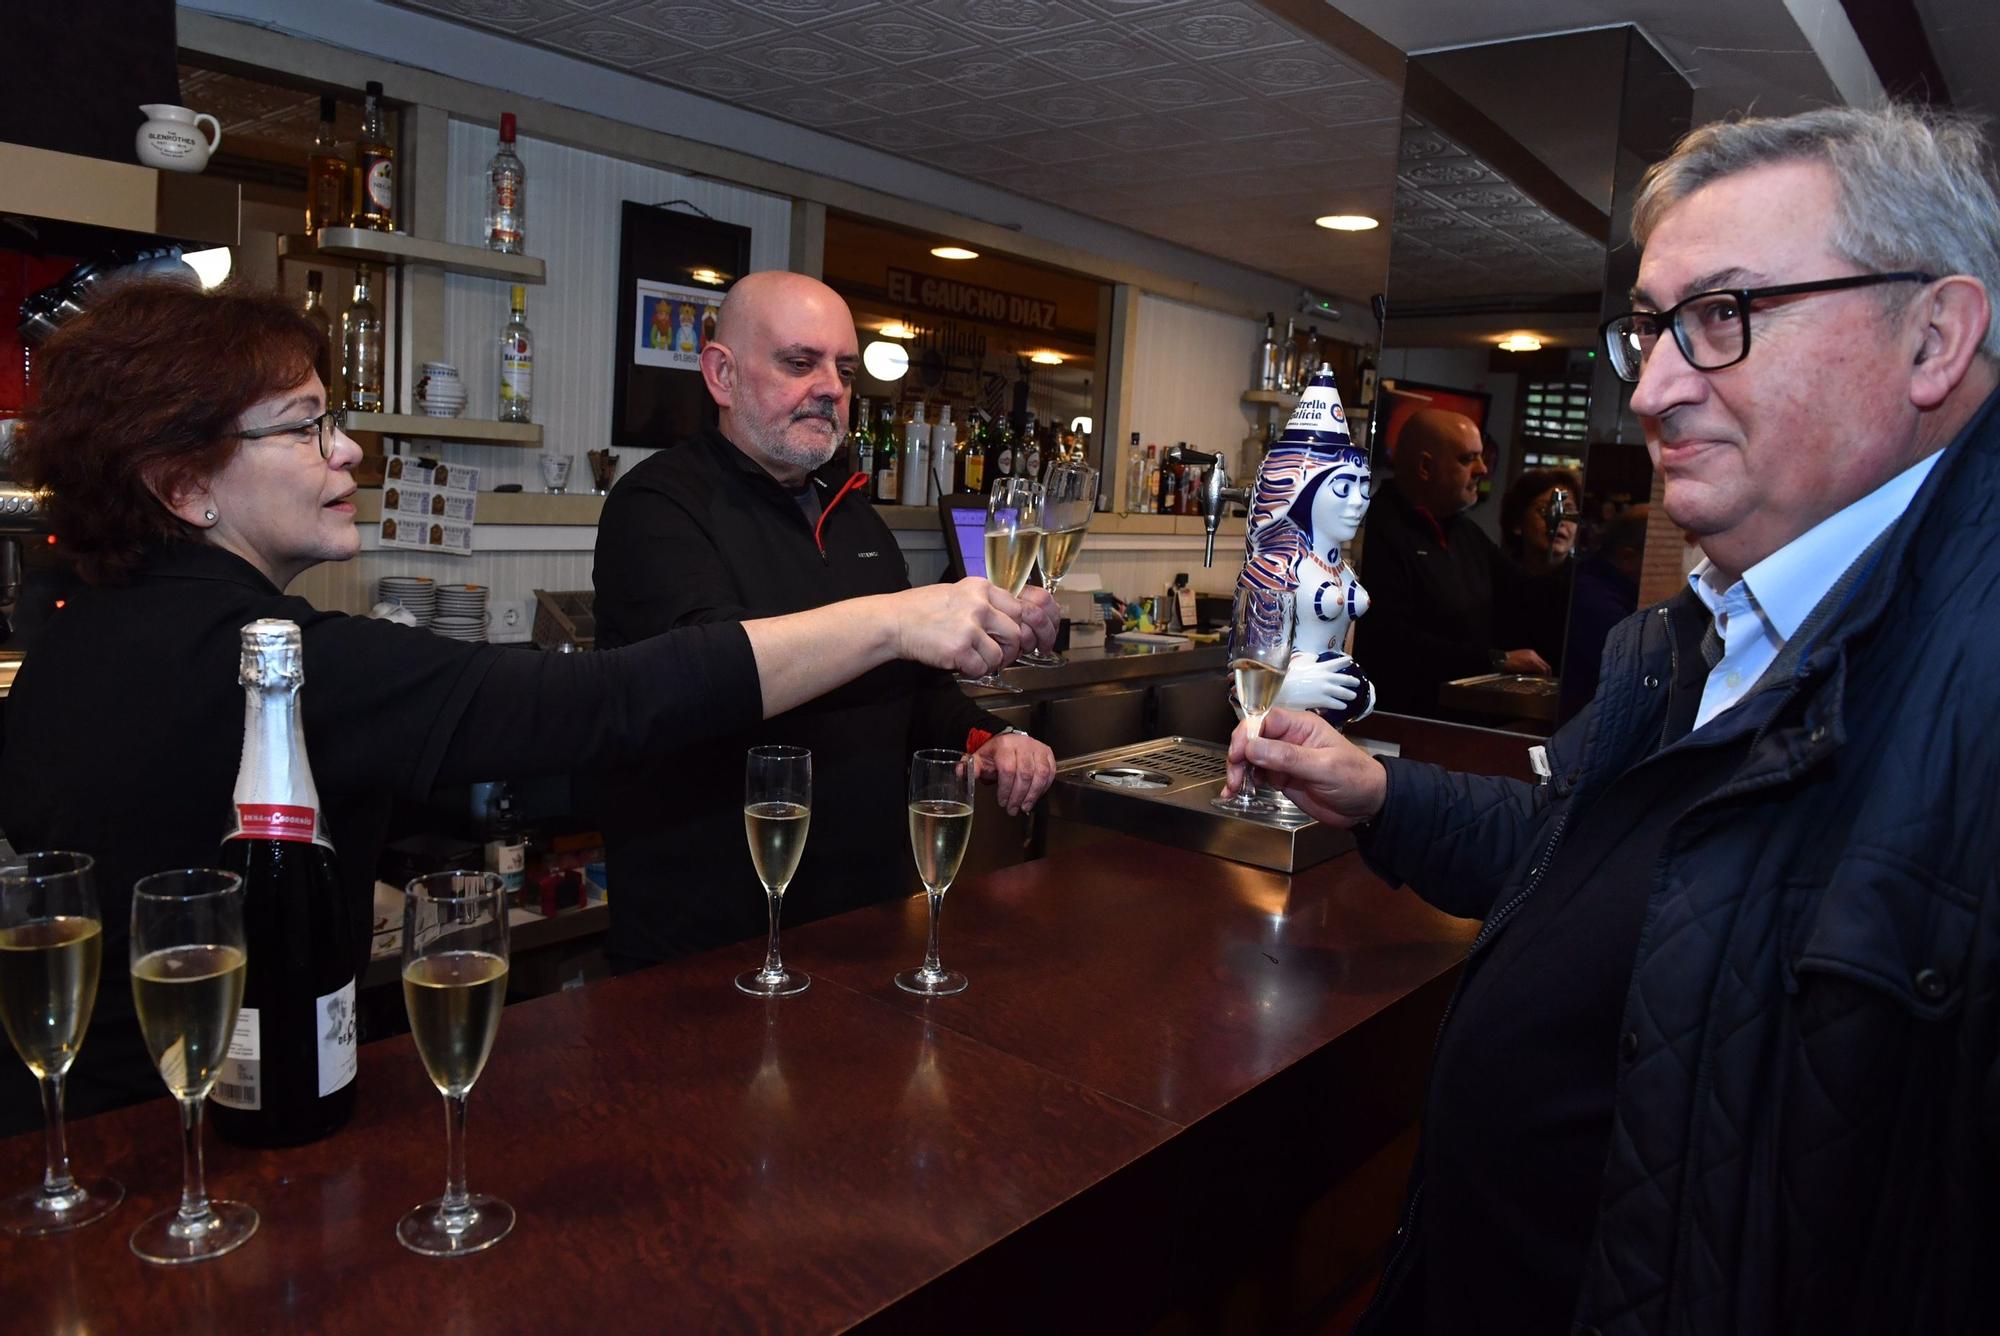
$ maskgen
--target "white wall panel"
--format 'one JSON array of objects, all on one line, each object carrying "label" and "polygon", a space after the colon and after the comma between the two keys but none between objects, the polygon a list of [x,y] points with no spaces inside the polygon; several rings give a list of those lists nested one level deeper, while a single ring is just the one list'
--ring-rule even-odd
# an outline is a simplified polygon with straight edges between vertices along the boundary
[{"label": "white wall panel", "polygon": [[[522,136],[516,140],[527,174],[527,252],[547,263],[547,284],[527,287],[527,319],[535,337],[534,419],[544,426],[545,448],[575,455],[571,484],[590,481],[583,453],[609,444],[614,376],[613,358],[622,202],[685,199],[716,218],[752,229],[752,268],[783,268],[787,260],[791,207],[787,199]],[[492,418],[497,414],[498,336],[508,317],[508,284],[495,280],[447,274],[445,281],[445,359],[457,365],[468,392],[467,418]],[[456,120],[451,125],[446,240],[478,245],[484,224],[486,166],[498,143],[492,128]],[[453,445],[441,447],[450,459],[481,467],[483,489],[512,481],[534,490],[541,486],[535,451],[504,447]],[[651,451],[621,450],[621,473]]]},{"label": "white wall panel", "polygon": [[1242,477],[1240,446],[1253,429],[1253,420],[1240,401],[1249,386],[1254,356],[1261,338],[1261,325],[1248,320],[1149,294],[1140,294],[1136,324],[1136,344],[1132,377],[1132,419],[1118,448],[1129,449],[1129,432],[1139,431],[1142,443],[1156,443],[1162,453],[1179,440],[1206,451],[1225,451],[1233,476]]}]

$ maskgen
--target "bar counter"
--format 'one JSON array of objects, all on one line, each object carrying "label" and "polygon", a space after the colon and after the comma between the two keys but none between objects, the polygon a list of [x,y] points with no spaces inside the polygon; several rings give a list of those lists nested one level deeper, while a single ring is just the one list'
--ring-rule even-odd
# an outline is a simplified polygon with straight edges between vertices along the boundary
[{"label": "bar counter", "polygon": [[[107,1221],[48,1240],[0,1239],[8,1332],[281,1330],[512,1331],[998,1329],[1034,1324],[1133,1330],[1180,1314],[1289,1319],[1337,1274],[1364,1271],[1387,1236],[1435,1026],[1474,928],[1378,882],[1352,853],[1290,877],[1108,834],[1102,841],[972,880],[947,896],[941,954],[972,981],[966,994],[928,1001],[899,993],[890,977],[922,957],[923,900],[878,905],[786,933],[786,962],[813,974],[808,993],[775,1001],[743,997],[729,983],[762,949],[750,943],[507,1008],[492,1061],[470,1099],[469,1183],[516,1206],[516,1231],[486,1254],[441,1261],[406,1253],[391,1232],[398,1215],[442,1187],[443,1107],[405,1036],[363,1048],[359,1113],[336,1137],[296,1150],[252,1153],[207,1137],[210,1192],[256,1206],[260,1232],[236,1253],[195,1267],[155,1268],[132,1257],[126,1239],[145,1216],[177,1200],[177,1117],[166,1098],[73,1124],[71,1154],[80,1174],[112,1174],[129,1195]],[[41,1136],[0,1142],[0,1180],[10,1191],[39,1177]]]}]

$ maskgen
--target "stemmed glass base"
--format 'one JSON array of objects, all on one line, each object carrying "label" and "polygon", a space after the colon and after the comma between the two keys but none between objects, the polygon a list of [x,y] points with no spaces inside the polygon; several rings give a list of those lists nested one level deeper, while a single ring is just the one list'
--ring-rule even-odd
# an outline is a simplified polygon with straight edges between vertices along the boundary
[{"label": "stemmed glass base", "polygon": [[51,1193],[44,1187],[25,1188],[0,1202],[0,1229],[11,1235],[29,1237],[49,1235],[82,1227],[106,1216],[122,1202],[125,1189],[114,1180],[104,1178],[85,1182],[72,1182],[68,1188]]},{"label": "stemmed glass base", "polygon": [[996,673],[991,673],[976,677],[960,677],[956,679],[960,685],[977,686],[1011,694],[1023,694],[1024,688],[1006,681]]},{"label": "stemmed glass base", "polygon": [[140,1225],[130,1239],[131,1251],[144,1261],[162,1265],[181,1265],[217,1257],[235,1250],[255,1234],[260,1221],[257,1211],[243,1202],[210,1199],[203,1210],[186,1216],[180,1208],[160,1212]]},{"label": "stemmed glass base", "polygon": [[1062,653],[1031,650],[1018,656],[1015,662],[1020,665],[1049,668],[1067,666],[1068,660]]},{"label": "stemmed glass base", "polygon": [[462,1206],[448,1210],[442,1197],[425,1202],[405,1214],[396,1225],[396,1238],[406,1248],[427,1256],[465,1256],[494,1246],[510,1233],[516,1221],[515,1211],[509,1204],[485,1193],[468,1193]]},{"label": "stemmed glass base", "polygon": [[759,968],[738,974],[734,980],[735,987],[746,994],[768,997],[793,995],[805,991],[810,985],[810,976],[803,971],[781,968],[775,971]]},{"label": "stemmed glass base", "polygon": [[1276,813],[1279,809],[1278,803],[1261,795],[1247,786],[1232,798],[1218,798],[1210,800],[1210,806],[1225,812],[1244,815],[1267,815]]},{"label": "stemmed glass base", "polygon": [[957,971],[941,969],[933,970],[921,967],[896,973],[894,983],[901,990],[922,996],[944,996],[960,993],[967,989],[969,981],[965,975]]}]

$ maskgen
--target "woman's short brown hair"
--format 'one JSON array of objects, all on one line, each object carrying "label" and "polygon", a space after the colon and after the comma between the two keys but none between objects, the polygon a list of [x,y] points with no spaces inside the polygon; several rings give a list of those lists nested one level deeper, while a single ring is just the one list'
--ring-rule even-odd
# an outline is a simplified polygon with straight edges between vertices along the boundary
[{"label": "woman's short brown hair", "polygon": [[194,534],[159,498],[216,475],[240,446],[232,434],[248,408],[307,379],[326,350],[320,329],[279,294],[229,289],[206,293],[184,284],[154,280],[133,283],[107,295],[53,336],[35,358],[41,397],[16,441],[15,464],[22,482],[50,492],[50,513],[59,544],[90,583],[116,583],[127,576],[150,545]]}]

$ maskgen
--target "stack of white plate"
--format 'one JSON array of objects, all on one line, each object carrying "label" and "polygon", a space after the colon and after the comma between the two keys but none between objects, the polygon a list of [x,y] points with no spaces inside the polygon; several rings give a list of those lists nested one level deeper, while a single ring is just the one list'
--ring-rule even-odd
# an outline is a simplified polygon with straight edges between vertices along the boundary
[{"label": "stack of white plate", "polygon": [[485,642],[488,627],[487,606],[489,591],[486,586],[471,584],[449,584],[438,587],[436,598],[436,616],[430,627],[438,634],[468,642]]},{"label": "stack of white plate", "polygon": [[415,576],[383,576],[378,583],[378,601],[397,604],[411,612],[421,626],[430,626],[437,611],[438,596],[435,581],[427,577]]}]

